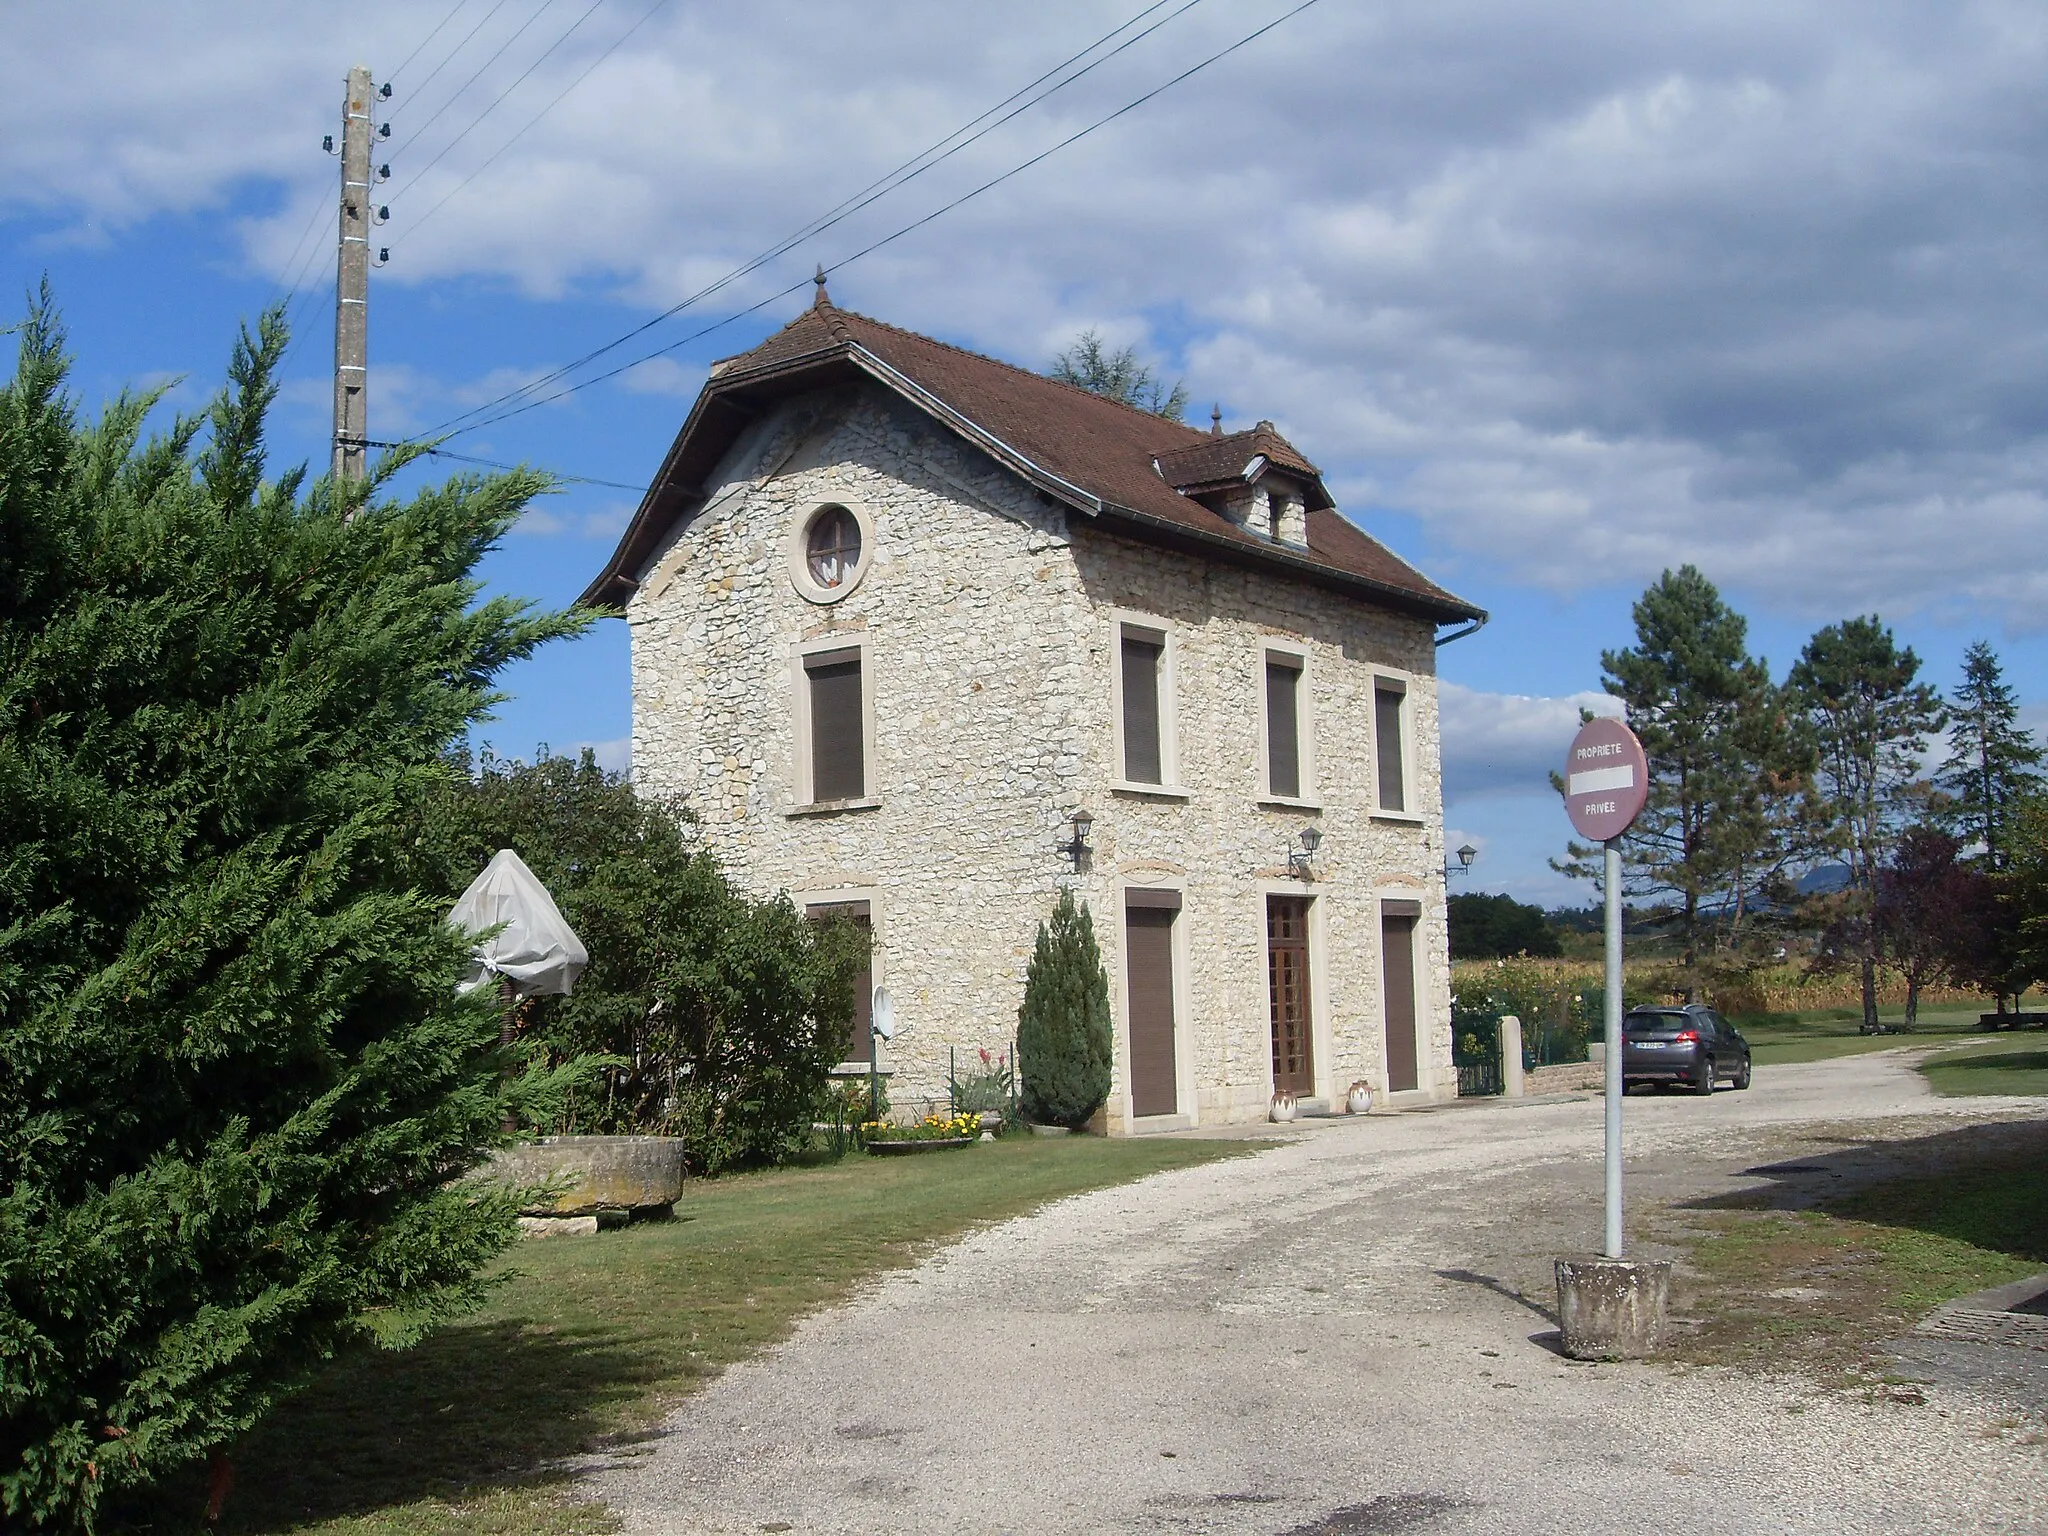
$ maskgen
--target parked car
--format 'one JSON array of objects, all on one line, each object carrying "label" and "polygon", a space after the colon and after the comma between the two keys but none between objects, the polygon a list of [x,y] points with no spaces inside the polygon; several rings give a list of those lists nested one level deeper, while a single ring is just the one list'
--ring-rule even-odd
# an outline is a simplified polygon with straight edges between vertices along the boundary
[{"label": "parked car", "polygon": [[1697,1004],[1666,1008],[1638,1008],[1626,1014],[1623,1021],[1623,1092],[1638,1084],[1684,1084],[1700,1095],[1712,1094],[1716,1080],[1729,1080],[1737,1090],[1751,1086],[1751,1048],[1734,1026],[1708,1006]]}]

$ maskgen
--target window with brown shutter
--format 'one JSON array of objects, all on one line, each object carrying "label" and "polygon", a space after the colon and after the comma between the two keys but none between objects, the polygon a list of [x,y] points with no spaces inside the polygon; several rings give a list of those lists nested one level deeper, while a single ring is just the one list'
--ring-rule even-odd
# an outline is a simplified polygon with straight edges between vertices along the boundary
[{"label": "window with brown shutter", "polygon": [[1164,640],[1127,630],[1121,636],[1121,678],[1124,778],[1132,783],[1163,784],[1161,685],[1163,681]]},{"label": "window with brown shutter", "polygon": [[1405,763],[1403,732],[1405,689],[1401,684],[1382,679],[1375,684],[1375,743],[1379,808],[1386,811],[1406,812]]},{"label": "window with brown shutter", "polygon": [[861,798],[866,795],[864,715],[862,705],[862,659],[859,649],[844,649],[807,655],[803,664],[809,697],[812,802],[823,802]]},{"label": "window with brown shutter", "polygon": [[1299,709],[1301,666],[1299,659],[1269,652],[1266,659],[1266,715],[1268,792],[1275,797],[1301,798],[1302,790]]}]

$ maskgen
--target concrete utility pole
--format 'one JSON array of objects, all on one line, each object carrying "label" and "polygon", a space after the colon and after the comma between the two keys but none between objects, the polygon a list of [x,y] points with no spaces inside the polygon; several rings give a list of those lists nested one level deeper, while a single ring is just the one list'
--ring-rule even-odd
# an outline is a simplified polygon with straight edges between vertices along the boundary
[{"label": "concrete utility pole", "polygon": [[347,75],[342,144],[335,345],[333,473],[336,483],[363,478],[367,429],[367,304],[370,257],[372,122],[373,83],[368,67],[356,66]]}]

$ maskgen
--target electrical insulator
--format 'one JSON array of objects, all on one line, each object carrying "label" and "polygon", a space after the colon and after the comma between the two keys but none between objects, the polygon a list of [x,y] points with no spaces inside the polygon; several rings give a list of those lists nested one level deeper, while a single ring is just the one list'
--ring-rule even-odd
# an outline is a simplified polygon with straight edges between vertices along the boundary
[{"label": "electrical insulator", "polygon": [[388,122],[379,125],[378,130],[378,137],[388,139],[391,134],[391,126]]},{"label": "electrical insulator", "polygon": [[387,100],[391,99],[393,92],[393,88],[391,84],[387,82],[381,86],[378,93],[380,99]]},{"label": "electrical insulator", "polygon": [[323,147],[324,151],[331,154],[335,152],[335,146],[332,134],[323,137]]},{"label": "electrical insulator", "polygon": [[378,167],[378,179],[381,181],[390,179],[391,174],[391,170],[388,163]]}]

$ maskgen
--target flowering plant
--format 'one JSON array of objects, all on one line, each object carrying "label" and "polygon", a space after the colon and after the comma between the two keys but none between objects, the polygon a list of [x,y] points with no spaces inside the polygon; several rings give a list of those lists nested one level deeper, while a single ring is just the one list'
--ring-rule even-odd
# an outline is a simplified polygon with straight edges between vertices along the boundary
[{"label": "flowering plant", "polygon": [[867,1143],[946,1140],[978,1137],[980,1130],[979,1114],[961,1114],[950,1116],[928,1115],[914,1124],[898,1124],[882,1121],[870,1121],[861,1127],[862,1136]]}]

